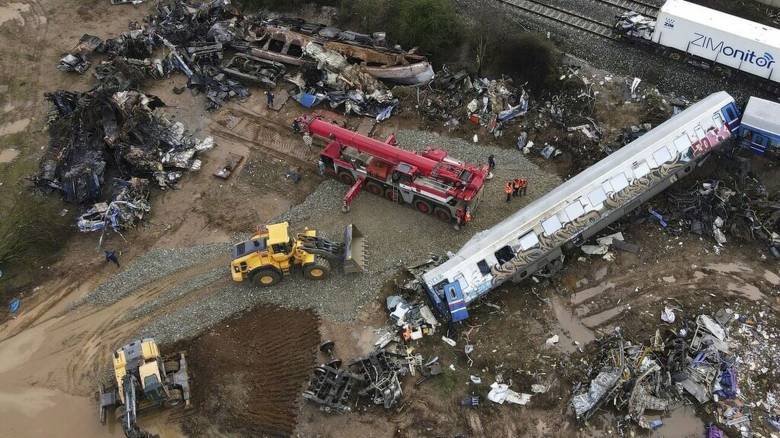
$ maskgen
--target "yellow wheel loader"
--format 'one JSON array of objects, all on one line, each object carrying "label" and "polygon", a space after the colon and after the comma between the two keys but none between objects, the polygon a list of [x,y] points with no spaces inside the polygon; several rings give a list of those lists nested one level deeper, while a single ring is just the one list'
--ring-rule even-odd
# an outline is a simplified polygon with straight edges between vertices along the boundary
[{"label": "yellow wheel loader", "polygon": [[231,273],[234,281],[239,282],[249,279],[252,283],[265,287],[277,284],[283,277],[299,271],[308,279],[319,280],[327,278],[334,265],[340,265],[344,273],[364,272],[366,268],[366,240],[357,228],[351,224],[346,226],[344,232],[344,240],[341,244],[333,242],[317,235],[317,230],[305,229],[293,239],[289,237],[289,223],[284,222],[269,225],[259,231],[248,240],[236,244],[232,251]]},{"label": "yellow wheel loader", "polygon": [[101,382],[99,393],[99,414],[101,423],[105,424],[108,410],[121,406],[124,408],[118,418],[122,425],[125,435],[129,438],[152,438],[157,436],[140,429],[136,423],[137,416],[140,412],[153,408],[189,405],[190,391],[187,363],[183,353],[179,353],[166,358],[161,356],[156,342],[151,337],[128,343],[113,354],[113,370],[107,382]]}]

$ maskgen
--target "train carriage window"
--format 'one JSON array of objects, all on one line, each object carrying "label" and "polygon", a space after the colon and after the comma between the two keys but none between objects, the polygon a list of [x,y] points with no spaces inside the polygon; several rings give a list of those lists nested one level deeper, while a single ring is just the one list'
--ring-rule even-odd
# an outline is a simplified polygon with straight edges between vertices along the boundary
[{"label": "train carriage window", "polygon": [[699,140],[704,140],[706,137],[706,133],[705,133],[703,128],[699,125],[694,128],[694,132],[696,136],[697,136]]},{"label": "train carriage window", "polygon": [[647,162],[646,161],[642,161],[635,166],[633,170],[634,176],[637,178],[641,178],[648,174],[650,172],[650,168]]},{"label": "train carriage window", "polygon": [[483,259],[477,263],[477,265],[480,271],[483,275],[487,275],[491,272],[490,268],[485,260]]},{"label": "train carriage window", "polygon": [[671,160],[672,158],[671,154],[666,146],[664,146],[657,150],[653,153],[653,157],[655,161],[659,166]]},{"label": "train carriage window", "polygon": [[678,137],[673,141],[675,148],[678,152],[683,152],[683,153],[688,151],[691,145],[690,139],[688,138],[687,134],[684,133]]},{"label": "train carriage window", "polygon": [[592,205],[597,206],[604,202],[607,198],[605,191],[601,188],[597,188],[588,194],[588,199]]},{"label": "train carriage window", "polygon": [[714,127],[719,129],[725,125],[725,122],[720,112],[717,112],[713,114],[712,119],[714,123]]},{"label": "train carriage window", "polygon": [[614,191],[609,181],[606,181],[602,183],[602,188],[606,194],[608,194]]},{"label": "train carriage window", "polygon": [[532,248],[538,245],[539,241],[537,236],[534,232],[530,232],[522,236],[519,240],[520,246],[522,250],[527,250]]},{"label": "train carriage window", "polygon": [[498,250],[494,254],[499,264],[502,265],[508,261],[514,258],[515,254],[510,246],[506,245]]},{"label": "train carriage window", "polygon": [[568,205],[564,210],[569,218],[573,220],[583,215],[585,211],[582,204],[578,201],[574,201],[574,202]]},{"label": "train carriage window", "polygon": [[546,235],[551,235],[563,227],[557,216],[553,216],[542,222],[542,226]]},{"label": "train carriage window", "polygon": [[625,188],[629,185],[628,181],[624,174],[621,173],[612,178],[610,182],[615,191],[618,192]]}]

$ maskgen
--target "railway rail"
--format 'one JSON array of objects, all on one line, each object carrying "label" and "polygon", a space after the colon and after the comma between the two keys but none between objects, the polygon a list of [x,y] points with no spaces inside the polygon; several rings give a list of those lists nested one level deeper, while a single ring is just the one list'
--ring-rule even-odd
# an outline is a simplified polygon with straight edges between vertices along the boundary
[{"label": "railway rail", "polygon": [[[573,28],[611,40],[619,40],[618,36],[613,30],[613,24],[606,23],[570,10],[543,3],[537,0],[496,0],[507,6],[517,9],[566,25]],[[602,0],[603,3],[619,2],[623,2],[623,0]]]},{"label": "railway rail", "polygon": [[591,0],[597,3],[604,4],[610,6],[615,7],[624,11],[634,11],[646,16],[657,17],[660,7],[643,0]]}]

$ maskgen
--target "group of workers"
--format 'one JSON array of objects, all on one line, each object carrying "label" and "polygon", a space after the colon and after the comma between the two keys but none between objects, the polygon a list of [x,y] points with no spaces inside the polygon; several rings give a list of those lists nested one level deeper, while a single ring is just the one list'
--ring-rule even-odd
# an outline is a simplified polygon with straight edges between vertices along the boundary
[{"label": "group of workers", "polygon": [[522,196],[526,194],[527,187],[528,183],[526,178],[516,178],[511,181],[506,182],[504,189],[506,196],[506,201],[507,203],[511,201],[513,197]]}]

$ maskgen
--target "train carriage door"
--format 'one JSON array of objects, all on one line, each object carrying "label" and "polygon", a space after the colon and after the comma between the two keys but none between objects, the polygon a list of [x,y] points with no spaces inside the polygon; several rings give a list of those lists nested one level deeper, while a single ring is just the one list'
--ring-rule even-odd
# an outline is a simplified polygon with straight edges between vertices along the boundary
[{"label": "train carriage door", "polygon": [[722,113],[726,121],[726,124],[731,132],[735,132],[735,130],[739,128],[740,122],[740,115],[739,111],[736,107],[736,103],[730,103],[722,109],[721,113]]},{"label": "train carriage door", "polygon": [[468,313],[460,283],[457,279],[451,283],[445,284],[443,287],[444,294],[448,305],[452,321],[457,322],[468,318]]}]

